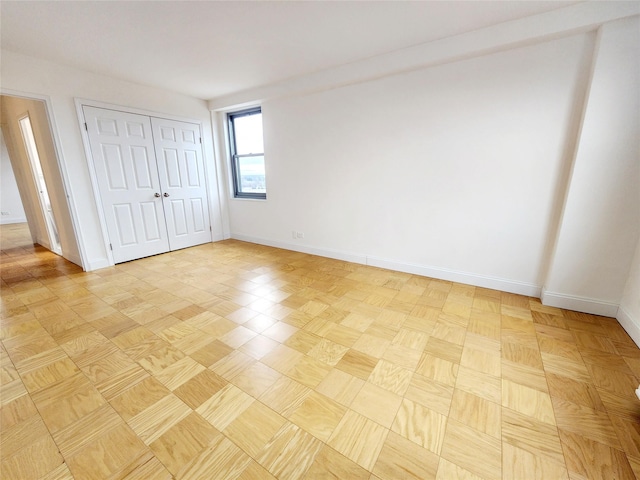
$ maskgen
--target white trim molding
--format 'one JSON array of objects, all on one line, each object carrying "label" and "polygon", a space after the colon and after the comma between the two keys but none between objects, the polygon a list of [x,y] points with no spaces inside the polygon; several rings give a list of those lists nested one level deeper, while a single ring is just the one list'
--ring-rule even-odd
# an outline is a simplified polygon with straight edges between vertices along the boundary
[{"label": "white trim molding", "polygon": [[597,299],[570,295],[557,292],[549,292],[543,288],[540,297],[543,305],[556,307],[590,314],[611,317],[616,317],[619,309],[619,305],[615,303],[607,302]]},{"label": "white trim molding", "polygon": [[597,315],[616,318],[620,324],[640,348],[640,319],[635,319],[622,307],[617,304],[596,299],[582,297],[547,291],[543,288],[533,284],[495,277],[481,275],[437,267],[407,263],[359,254],[297,244],[276,240],[272,240],[241,234],[232,234],[230,238],[242,241],[335,259],[365,265],[442,280],[450,281],[522,295],[541,299],[543,305]]},{"label": "white trim molding", "polygon": [[540,286],[517,281],[436,267],[402,262],[378,257],[334,250],[267,239],[240,234],[232,234],[231,238],[238,240],[300,252],[365,265],[442,280],[450,281],[522,295],[539,298],[541,291]]},{"label": "white trim molding", "polygon": [[91,271],[98,270],[104,268],[110,267],[114,265],[108,258],[95,258],[97,259],[92,259],[88,265],[86,266],[85,271],[89,272]]},{"label": "white trim molding", "polygon": [[10,224],[27,223],[27,219],[25,215],[20,217],[16,217],[0,218],[0,225]]},{"label": "white trim molding", "polygon": [[636,344],[640,347],[640,325],[638,321],[633,319],[630,313],[621,306],[619,306],[617,313],[616,318],[620,324]]},{"label": "white trim molding", "polygon": [[365,265],[367,264],[367,257],[363,255],[315,247],[294,244],[275,240],[271,240],[242,234],[231,234],[230,238],[246,242],[279,248],[287,250],[330,258]]},{"label": "white trim molding", "polygon": [[484,288],[497,290],[526,296],[540,298],[541,287],[533,284],[501,278],[454,270],[445,268],[394,261],[372,256],[367,256],[367,265],[418,275],[431,278],[466,284]]}]

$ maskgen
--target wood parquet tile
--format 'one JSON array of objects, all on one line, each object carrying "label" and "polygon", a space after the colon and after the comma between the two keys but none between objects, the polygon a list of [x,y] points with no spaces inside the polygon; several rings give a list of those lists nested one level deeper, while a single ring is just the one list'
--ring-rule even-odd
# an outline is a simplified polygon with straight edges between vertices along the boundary
[{"label": "wood parquet tile", "polygon": [[383,444],[389,432],[386,428],[352,410],[347,410],[341,421],[336,427],[328,442],[329,445],[365,469],[371,471],[383,446]]},{"label": "wood parquet tile", "polygon": [[418,480],[428,478],[435,478],[438,468],[439,457],[435,454],[423,448],[399,435],[394,432],[390,432],[381,451],[373,470],[374,474],[382,480],[393,480],[397,479]]},{"label": "wood parquet tile", "polygon": [[529,452],[535,456],[546,460],[550,460],[560,464],[564,463],[560,440],[558,434],[558,429],[554,426],[539,421],[529,416],[523,415],[507,408],[502,408],[502,436],[503,446],[507,444]]},{"label": "wood parquet tile", "polygon": [[400,479],[633,479],[640,474],[640,403],[633,392],[640,382],[640,351],[616,320],[544,306],[537,299],[230,240],[160,255],[88,273],[32,243],[24,225],[0,225],[0,477],[4,479],[305,479],[395,480]]},{"label": "wood parquet tile", "polygon": [[569,474],[563,462],[555,462],[549,459],[535,455],[523,449],[511,445],[507,443],[503,445],[503,450],[502,479],[518,480],[522,479],[543,480],[548,479],[565,480],[569,480]]},{"label": "wood parquet tile", "polygon": [[[274,438],[274,437],[287,422],[285,418],[281,416],[260,402],[254,402],[230,424],[224,429],[223,433],[246,452],[253,457],[257,456],[263,449],[268,442]],[[260,424],[260,428],[255,427]]]},{"label": "wood parquet tile", "polygon": [[501,479],[501,467],[502,453],[500,440],[449,418],[441,454],[443,458],[484,479]]},{"label": "wood parquet tile", "polygon": [[314,391],[309,394],[298,408],[289,416],[289,420],[322,441],[327,441],[342,418],[347,409],[338,403],[323,395]]},{"label": "wood parquet tile", "polygon": [[[314,462],[311,467],[307,472],[304,478],[306,480],[324,479],[331,480],[347,479],[360,480],[369,480],[371,475],[368,471],[358,465],[345,457],[326,444],[316,456]],[[255,477],[256,479],[265,477]]]},{"label": "wood parquet tile", "polygon": [[441,452],[447,420],[446,417],[419,404],[408,399],[404,399],[396,415],[391,429],[395,432],[407,439],[437,454]]}]

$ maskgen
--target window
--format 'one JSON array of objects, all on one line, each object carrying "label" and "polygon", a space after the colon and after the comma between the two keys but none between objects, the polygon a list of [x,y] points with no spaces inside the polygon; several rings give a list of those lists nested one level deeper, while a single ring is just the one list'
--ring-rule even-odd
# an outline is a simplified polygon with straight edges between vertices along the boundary
[{"label": "window", "polygon": [[266,199],[265,169],[262,124],[262,118],[261,107],[228,114],[229,143],[230,147],[234,192],[235,198],[249,198]]}]

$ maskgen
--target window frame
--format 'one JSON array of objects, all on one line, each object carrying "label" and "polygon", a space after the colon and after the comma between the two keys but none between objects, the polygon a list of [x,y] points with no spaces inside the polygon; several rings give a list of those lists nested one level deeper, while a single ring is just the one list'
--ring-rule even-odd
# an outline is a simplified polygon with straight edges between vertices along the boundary
[{"label": "window frame", "polygon": [[257,114],[262,114],[262,110],[261,106],[246,109],[227,113],[228,139],[232,178],[234,198],[266,200],[267,196],[266,192],[243,192],[241,189],[241,184],[239,160],[243,158],[262,156],[264,160],[264,151],[260,153],[241,154],[237,154],[236,140],[234,119]]}]

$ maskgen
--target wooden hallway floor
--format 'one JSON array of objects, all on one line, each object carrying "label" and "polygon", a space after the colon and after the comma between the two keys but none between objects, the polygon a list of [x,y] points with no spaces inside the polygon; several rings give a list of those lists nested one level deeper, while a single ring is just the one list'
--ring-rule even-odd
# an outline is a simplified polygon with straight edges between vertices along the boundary
[{"label": "wooden hallway floor", "polygon": [[230,240],[178,251],[87,273],[40,247],[31,245],[24,225],[1,225],[1,282],[1,479],[317,479],[632,479],[640,473],[640,401],[634,396],[640,380],[640,351],[615,319],[546,307],[536,299]]}]

